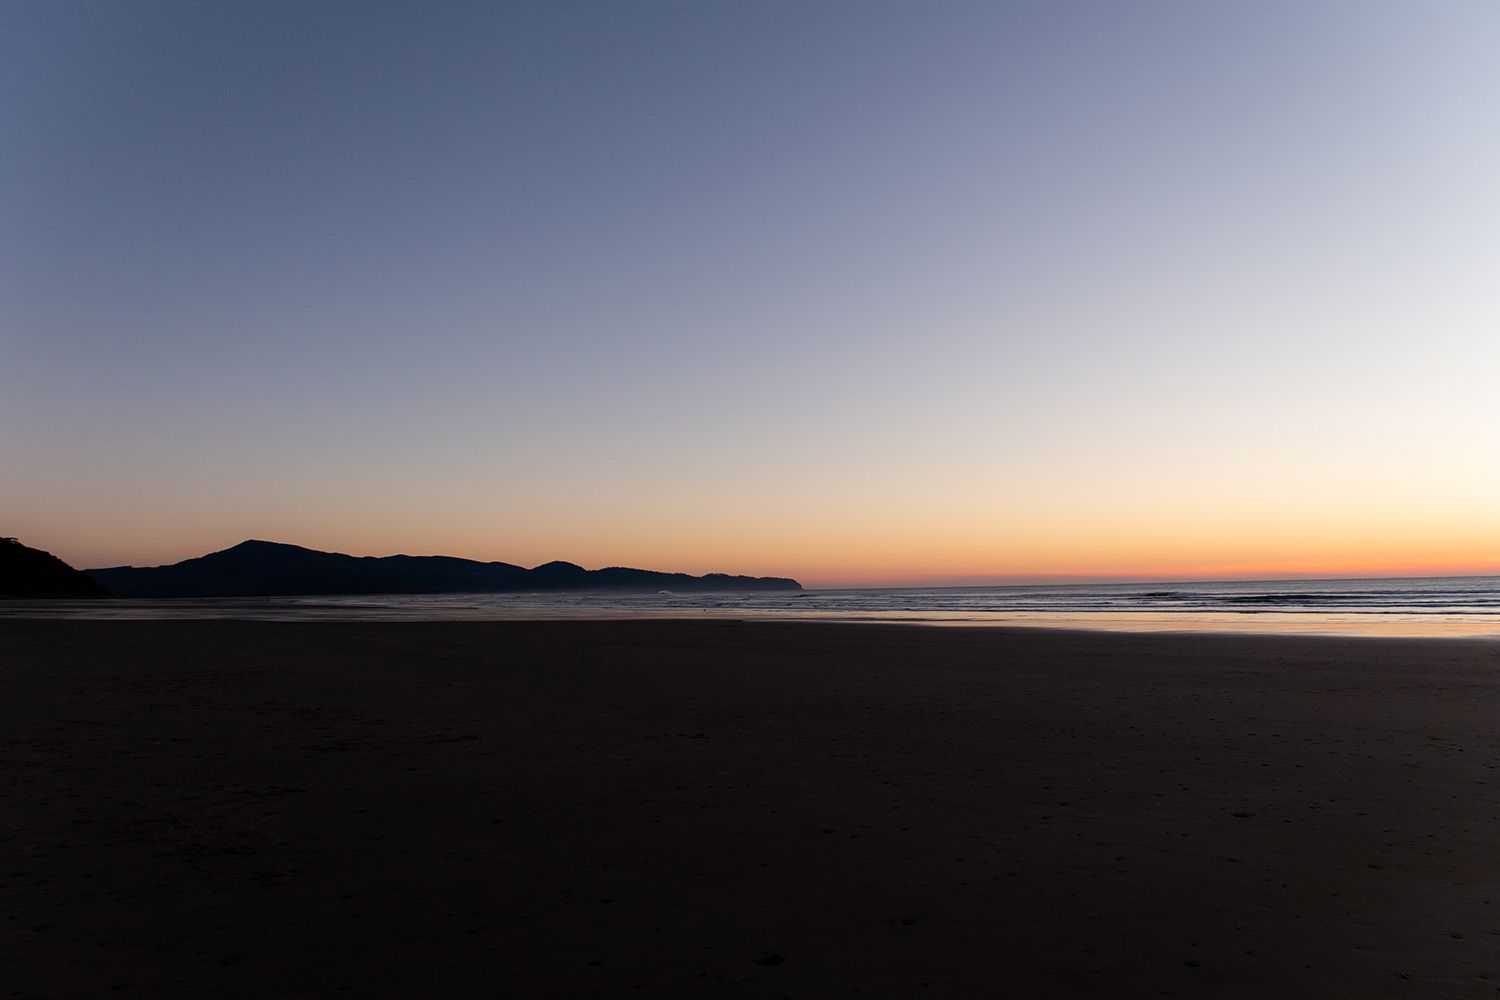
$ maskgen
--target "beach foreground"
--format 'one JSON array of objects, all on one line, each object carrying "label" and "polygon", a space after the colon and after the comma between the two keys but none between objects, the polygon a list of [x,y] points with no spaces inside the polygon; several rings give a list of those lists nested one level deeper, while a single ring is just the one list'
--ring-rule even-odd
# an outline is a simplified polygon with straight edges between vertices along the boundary
[{"label": "beach foreground", "polygon": [[23,621],[0,621],[0,920],[7,996],[584,996],[889,997],[934,996],[1474,997],[1500,995],[1500,644],[1480,641],[1151,635],[782,623],[592,622],[327,623]]}]

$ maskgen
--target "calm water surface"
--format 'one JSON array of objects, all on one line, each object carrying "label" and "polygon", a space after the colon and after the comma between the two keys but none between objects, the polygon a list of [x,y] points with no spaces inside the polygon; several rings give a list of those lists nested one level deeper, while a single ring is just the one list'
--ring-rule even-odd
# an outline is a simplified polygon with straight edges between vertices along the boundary
[{"label": "calm water surface", "polygon": [[1500,636],[1500,577],[1279,581],[836,590],[731,594],[455,594],[200,600],[117,600],[86,602],[11,602],[0,605],[0,617],[61,617],[102,619],[425,620],[579,619],[653,618],[865,621],[950,625],[1032,626],[1143,631],[1213,631],[1408,636]]}]

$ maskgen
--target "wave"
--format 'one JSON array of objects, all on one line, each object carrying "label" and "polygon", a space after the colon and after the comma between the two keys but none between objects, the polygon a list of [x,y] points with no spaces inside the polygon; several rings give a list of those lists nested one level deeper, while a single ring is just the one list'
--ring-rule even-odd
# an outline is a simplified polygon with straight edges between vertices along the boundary
[{"label": "wave", "polygon": [[1358,599],[1353,595],[1337,595],[1314,593],[1306,593],[1300,594],[1289,593],[1285,594],[1271,594],[1236,596],[1216,598],[1224,603],[1235,604],[1311,604],[1348,603]]}]

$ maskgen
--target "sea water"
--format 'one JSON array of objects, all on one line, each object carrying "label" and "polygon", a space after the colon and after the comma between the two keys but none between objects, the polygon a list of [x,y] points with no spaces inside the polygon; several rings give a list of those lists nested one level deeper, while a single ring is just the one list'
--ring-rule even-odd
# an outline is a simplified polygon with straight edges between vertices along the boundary
[{"label": "sea water", "polygon": [[1500,636],[1500,577],[1427,578],[1043,585],[930,588],[832,589],[709,594],[660,592],[643,594],[579,593],[399,595],[204,600],[116,600],[81,602],[11,602],[0,604],[0,616],[115,618],[243,618],[290,620],[423,620],[682,618],[693,619],[773,619],[886,622],[916,624],[1094,628],[1136,631],[1211,631],[1390,635]]}]

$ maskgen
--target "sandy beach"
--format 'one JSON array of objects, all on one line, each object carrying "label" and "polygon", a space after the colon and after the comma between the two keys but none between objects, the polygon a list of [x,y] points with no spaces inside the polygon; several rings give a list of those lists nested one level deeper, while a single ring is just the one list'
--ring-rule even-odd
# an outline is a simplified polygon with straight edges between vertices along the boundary
[{"label": "sandy beach", "polygon": [[0,930],[4,996],[172,996],[1245,997],[1477,997],[1500,995],[1500,643],[1481,641],[1153,635],[781,623],[591,622],[349,623],[20,621],[0,621]]}]

